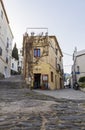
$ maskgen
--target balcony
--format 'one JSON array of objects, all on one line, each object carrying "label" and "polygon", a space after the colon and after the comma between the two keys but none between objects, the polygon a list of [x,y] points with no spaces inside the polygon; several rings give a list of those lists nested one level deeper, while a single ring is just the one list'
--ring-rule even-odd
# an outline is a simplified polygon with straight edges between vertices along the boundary
[{"label": "balcony", "polygon": [[56,71],[61,73],[62,74],[63,74],[63,70],[60,65],[61,64],[57,64],[56,67]]},{"label": "balcony", "polygon": [[56,69],[59,73],[60,69],[60,64],[57,64],[56,67]]}]

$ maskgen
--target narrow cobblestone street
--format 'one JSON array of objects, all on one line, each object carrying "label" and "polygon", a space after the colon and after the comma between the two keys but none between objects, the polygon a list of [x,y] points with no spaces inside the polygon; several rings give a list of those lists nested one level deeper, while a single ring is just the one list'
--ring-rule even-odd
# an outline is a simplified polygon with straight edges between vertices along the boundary
[{"label": "narrow cobblestone street", "polygon": [[[11,88],[8,86],[4,86],[6,87],[0,85],[0,130],[85,130],[85,100],[83,99],[73,99],[59,98],[47,95],[44,95],[44,89],[39,91],[43,91],[43,94],[42,94],[38,91],[30,90],[27,88]],[[73,95],[69,95],[71,92],[70,88],[68,91],[68,95],[71,96]],[[67,89],[63,90],[59,90],[62,91],[67,91]],[[74,91],[72,90],[73,93],[75,93],[75,89]],[[78,91],[78,93],[80,92],[81,94],[81,91]]]}]

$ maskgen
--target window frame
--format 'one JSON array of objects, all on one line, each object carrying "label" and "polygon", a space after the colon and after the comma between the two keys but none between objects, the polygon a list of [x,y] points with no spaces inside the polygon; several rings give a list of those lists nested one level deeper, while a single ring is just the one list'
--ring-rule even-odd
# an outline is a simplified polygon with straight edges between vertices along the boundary
[{"label": "window frame", "polygon": [[38,48],[36,49],[35,47],[34,52],[34,57],[40,57],[41,53],[40,55],[40,48]]}]

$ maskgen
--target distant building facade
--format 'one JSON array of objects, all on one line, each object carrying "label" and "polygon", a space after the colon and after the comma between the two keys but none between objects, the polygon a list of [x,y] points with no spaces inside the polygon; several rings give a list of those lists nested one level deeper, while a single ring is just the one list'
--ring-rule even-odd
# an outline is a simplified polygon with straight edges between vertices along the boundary
[{"label": "distant building facade", "polygon": [[21,74],[22,74],[23,68],[23,58],[22,53],[22,49],[18,49],[18,54],[19,58],[18,63],[18,73]]},{"label": "distant building facade", "polygon": [[18,49],[18,61],[16,58],[12,57],[11,62],[11,74],[14,75],[18,74],[22,74],[23,68],[23,62],[22,49]]},{"label": "distant building facade", "polygon": [[85,50],[77,51],[77,50],[76,48],[73,54],[73,63],[72,70],[72,74],[73,84],[76,80],[77,82],[81,76],[82,77],[85,76]]},{"label": "distant building facade", "polygon": [[12,46],[13,35],[10,28],[9,23],[8,17],[7,16],[6,11],[4,7],[4,5],[2,0],[0,0],[0,73],[4,75],[6,77],[4,78],[9,77],[10,77],[11,71],[11,60]]},{"label": "distant building facade", "polygon": [[[51,90],[63,88],[64,87],[63,76],[63,63],[62,56],[63,58],[62,52],[59,45],[57,40],[55,36],[47,36],[48,43],[45,38],[46,37],[37,36],[39,37],[29,37],[26,33],[23,38],[23,73],[27,83],[29,83],[32,79],[33,88],[41,88],[43,86],[47,89],[51,89]],[[31,74],[28,72],[30,72],[31,69],[32,77]],[[36,39],[38,40],[33,40]],[[43,40],[44,38],[44,42]],[[30,78],[29,76],[30,74]]]},{"label": "distant building facade", "polygon": [[16,60],[16,59],[12,57],[11,62],[11,74],[13,75],[18,74],[18,60]]}]

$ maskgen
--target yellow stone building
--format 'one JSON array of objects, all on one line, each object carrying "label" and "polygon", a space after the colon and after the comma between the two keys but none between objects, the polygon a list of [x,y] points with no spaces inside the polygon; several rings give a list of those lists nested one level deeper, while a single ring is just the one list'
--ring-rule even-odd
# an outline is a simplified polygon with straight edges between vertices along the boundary
[{"label": "yellow stone building", "polygon": [[63,65],[62,56],[63,58],[62,52],[59,45],[57,40],[55,36],[42,36],[44,37],[38,36],[39,37],[32,36],[28,36],[28,34],[25,34],[23,37],[23,74],[27,83],[28,84],[32,86],[34,88],[49,89],[53,90],[55,89],[59,89],[64,87],[63,82]]}]

